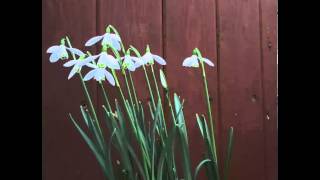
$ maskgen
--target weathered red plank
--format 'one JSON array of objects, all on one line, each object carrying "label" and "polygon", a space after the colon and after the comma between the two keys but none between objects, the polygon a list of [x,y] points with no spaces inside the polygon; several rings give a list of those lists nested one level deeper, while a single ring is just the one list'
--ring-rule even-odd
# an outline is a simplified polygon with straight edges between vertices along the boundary
[{"label": "weathered red plank", "polygon": [[[202,78],[200,69],[186,68],[181,66],[184,59],[185,58],[192,55],[192,51],[196,46],[200,49],[204,57],[211,59],[215,63],[216,67],[206,68],[210,94],[213,98],[213,111],[215,119],[217,119],[217,76],[216,43],[215,6],[214,1],[205,0],[201,1],[194,1],[190,0],[182,2],[175,0],[166,1],[165,13],[166,15],[166,50],[165,48],[168,65],[166,68],[166,72],[172,93],[176,92],[185,100],[184,109],[185,116],[188,128],[188,134],[190,142],[190,151],[192,162],[192,170],[203,158],[204,146],[198,127],[195,116],[195,113],[206,113],[206,108],[204,96]],[[198,179],[205,179],[204,172],[203,170]]]},{"label": "weathered red plank", "polygon": [[[106,26],[110,24],[116,27],[120,34],[126,49],[130,45],[134,46],[143,54],[145,51],[146,45],[149,44],[152,51],[157,54],[162,55],[162,37],[161,24],[162,20],[161,9],[161,0],[153,1],[143,0],[139,1],[131,0],[118,0],[116,1],[99,1],[98,10],[99,13],[98,18],[98,32],[102,34],[105,30]],[[144,79],[144,74],[141,68],[136,72],[134,73],[134,77],[135,85],[137,89],[137,94],[145,103],[148,98],[148,91],[147,86]]]},{"label": "weathered red plank", "polygon": [[75,179],[79,180],[96,179],[102,179],[102,173],[92,153],[71,122],[68,118],[68,112],[72,113],[76,119],[82,122],[79,105],[85,100],[78,77],[68,80],[69,69],[62,67],[63,62],[58,62],[52,65],[49,61],[49,57],[46,53],[46,49],[52,45],[59,43],[61,38],[67,35],[71,38],[73,45],[79,48],[83,48],[85,41],[90,37],[94,35],[96,30],[95,23],[95,0],[80,1],[74,0],[65,1],[53,0],[44,0],[42,3],[42,42],[43,46],[42,57],[42,88],[43,138],[43,179],[48,180],[68,180]]},{"label": "weathered red plank", "polygon": [[261,0],[260,12],[261,10],[261,24],[262,42],[261,40],[263,67],[263,81],[264,103],[264,109],[263,113],[265,126],[265,140],[266,145],[265,149],[266,165],[266,180],[272,180],[277,179],[277,76],[277,58],[277,19],[277,2],[274,0]]},{"label": "weathered red plank", "polygon": [[218,0],[220,44],[219,75],[220,96],[221,100],[220,111],[222,126],[222,142],[224,145],[227,138],[227,129],[232,125],[235,130],[235,142],[230,171],[230,179],[250,179],[261,180],[266,178],[264,150],[265,148],[264,137],[265,133],[264,128],[264,120],[262,116],[262,100],[263,96],[262,92],[261,55],[260,43],[259,0],[246,1]]}]

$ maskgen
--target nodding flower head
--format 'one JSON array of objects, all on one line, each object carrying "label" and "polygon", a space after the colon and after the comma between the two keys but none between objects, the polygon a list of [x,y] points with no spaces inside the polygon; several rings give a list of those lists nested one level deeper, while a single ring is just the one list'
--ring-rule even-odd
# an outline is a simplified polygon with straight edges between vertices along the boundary
[{"label": "nodding flower head", "polygon": [[65,45],[65,41],[66,40],[62,39],[60,45],[56,45],[52,46],[47,49],[47,53],[51,53],[50,57],[49,59],[51,63],[57,62],[59,59],[64,60],[62,59],[66,59],[70,56],[68,56],[67,47]]},{"label": "nodding flower head", "polygon": [[130,55],[130,50],[132,49],[128,49],[124,57],[121,57],[121,60],[123,60],[122,63],[122,67],[123,69],[127,69],[131,71],[135,71],[137,65],[137,61],[138,62],[141,60],[137,57],[135,57]]},{"label": "nodding flower head", "polygon": [[93,68],[94,69],[89,72],[88,72],[84,78],[84,81],[87,81],[93,78],[96,80],[100,82],[106,79],[107,79],[110,84],[114,86],[115,85],[115,81],[111,73],[106,70],[106,67],[108,67],[111,69],[120,69],[120,66],[118,62],[113,56],[109,55],[105,52],[100,53],[100,54],[93,57],[93,60],[99,57],[97,64],[91,64],[91,62],[89,67]]},{"label": "nodding flower head", "polygon": [[204,62],[210,66],[212,66],[213,68],[214,65],[212,61],[206,58],[203,58],[200,52],[196,47],[193,51],[193,55],[189,57],[185,58],[182,64],[182,66],[189,67],[197,67],[195,68],[199,67],[199,61],[203,61]]},{"label": "nodding flower head", "polygon": [[166,61],[161,57],[157,55],[151,53],[150,50],[149,45],[147,45],[146,52],[141,58],[141,61],[138,61],[138,63],[136,67],[138,67],[142,65],[150,64],[154,64],[154,60],[155,61],[159,64],[162,65],[166,65]]},{"label": "nodding flower head", "polygon": [[97,56],[91,56],[85,57],[86,55],[84,54],[82,55],[78,58],[79,59],[69,61],[62,66],[66,67],[70,67],[73,66],[73,68],[71,70],[69,74],[68,79],[71,79],[76,73],[81,71],[81,69],[83,66],[94,67],[94,64],[92,63],[96,57]]},{"label": "nodding flower head", "polygon": [[93,37],[86,42],[85,45],[86,46],[91,46],[102,40],[101,45],[105,46],[106,45],[110,46],[119,51],[121,50],[121,39],[119,35],[114,33],[110,33],[110,31],[107,27],[107,32],[105,34],[98,36]]}]

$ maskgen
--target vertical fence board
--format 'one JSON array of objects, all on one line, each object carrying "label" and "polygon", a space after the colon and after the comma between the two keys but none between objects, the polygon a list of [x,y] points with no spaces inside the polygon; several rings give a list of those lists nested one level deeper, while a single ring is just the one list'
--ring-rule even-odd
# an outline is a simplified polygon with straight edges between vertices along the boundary
[{"label": "vertical fence board", "polygon": [[[100,1],[98,9],[99,14],[98,17],[98,32],[102,34],[105,30],[106,26],[110,24],[116,27],[120,34],[126,49],[131,45],[135,46],[140,52],[142,56],[145,51],[146,45],[149,44],[152,52],[161,55],[162,51],[162,39],[161,24],[162,20],[161,9],[161,0],[153,1],[142,0],[140,1],[128,0],[106,1],[102,1],[98,0]],[[133,77],[137,90],[137,94],[142,101],[146,102],[148,99],[148,91],[147,86],[145,82],[144,74],[141,67],[136,73],[135,71]],[[121,86],[125,87],[124,81]]]},{"label": "vertical fence board", "polygon": [[[216,67],[207,67],[206,69],[210,95],[213,97],[213,108],[214,118],[217,119],[217,72],[216,49],[215,8],[214,1],[205,0],[203,1],[196,1],[190,0],[182,2],[175,0],[166,1],[165,13],[166,15],[166,50],[165,48],[168,65],[166,71],[169,85],[172,93],[176,92],[185,100],[184,109],[185,116],[188,128],[188,133],[190,144],[190,151],[192,163],[192,170],[194,171],[195,166],[203,159],[204,145],[200,134],[195,116],[195,113],[202,113],[206,114],[206,108],[204,96],[202,78],[200,68],[188,68],[182,67],[182,63],[185,58],[192,55],[192,51],[196,46],[200,49],[204,57],[211,59],[215,63]],[[202,171],[198,179],[205,179],[204,172]]]},{"label": "vertical fence board", "polygon": [[74,0],[65,1],[51,0],[44,0],[42,3],[42,14],[43,18],[42,23],[42,43],[43,47],[42,56],[42,104],[43,144],[43,179],[48,180],[66,180],[75,179],[79,180],[96,179],[101,179],[102,173],[92,153],[71,122],[68,117],[68,112],[72,113],[76,119],[82,122],[79,105],[85,101],[78,76],[68,81],[67,78],[70,70],[62,66],[64,62],[50,63],[48,54],[46,54],[46,49],[51,46],[60,43],[60,39],[68,34],[74,46],[83,50],[85,40],[95,34],[95,0],[80,1]]},{"label": "vertical fence board", "polygon": [[[220,53],[219,65],[220,70],[219,74],[221,105],[220,109],[222,126],[222,140],[227,139],[226,129],[233,125],[235,130],[235,142],[230,171],[230,179],[251,179],[260,180],[265,179],[264,158],[264,130],[262,114],[262,92],[260,48],[259,5],[258,0],[244,0],[240,1],[224,0],[218,0],[219,13]],[[221,142],[225,145],[225,140]]]},{"label": "vertical fence board", "polygon": [[265,150],[266,162],[266,180],[272,180],[277,179],[277,76],[277,64],[276,60],[277,56],[277,34],[276,30],[277,20],[277,2],[273,0],[261,0],[261,25],[262,39],[261,43],[262,51],[262,58],[263,62],[262,66],[263,74],[263,81],[264,103],[264,112],[263,116],[265,124],[265,140],[266,146]]}]

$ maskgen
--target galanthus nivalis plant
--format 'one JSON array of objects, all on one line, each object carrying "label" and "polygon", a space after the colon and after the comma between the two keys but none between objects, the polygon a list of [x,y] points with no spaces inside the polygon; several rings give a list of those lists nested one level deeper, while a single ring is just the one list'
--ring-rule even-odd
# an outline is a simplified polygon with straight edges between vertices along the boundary
[{"label": "galanthus nivalis plant", "polygon": [[[164,73],[160,68],[159,77],[162,89],[158,87],[158,80],[155,75],[154,66],[167,64],[166,60],[160,56],[152,53],[148,44],[142,56],[133,45],[126,49],[117,30],[109,24],[106,29],[106,33],[102,35],[93,37],[86,42],[85,46],[98,45],[102,47],[98,54],[94,55],[88,51],[84,52],[72,46],[69,37],[62,38],[59,45],[55,45],[48,48],[47,53],[51,54],[49,58],[50,62],[54,63],[60,60],[65,61],[64,67],[71,68],[68,79],[78,75],[89,106],[80,105],[80,109],[87,131],[69,114],[69,118],[81,135],[93,153],[107,180],[127,179],[138,180],[177,180],[181,179],[188,180],[195,180],[200,170],[205,166],[208,179],[217,180],[227,180],[233,142],[233,128],[230,126],[227,142],[227,149],[223,172],[220,172],[221,168],[218,160],[215,136],[215,122],[213,118],[206,76],[205,65],[214,67],[214,63],[210,60],[203,57],[199,49],[195,47],[191,56],[184,59],[181,66],[188,67],[201,68],[201,75],[203,79],[204,98],[207,108],[207,114],[195,115],[205,148],[203,158],[193,171],[192,169],[189,148],[187,128],[183,111],[184,101],[174,92],[173,97],[173,103],[170,97],[170,89]],[[144,109],[143,103],[137,98],[133,74],[139,67],[143,69],[150,99],[148,111]],[[95,80],[101,89],[104,104],[101,108],[104,113],[103,121],[97,116],[96,109],[100,107],[94,107],[86,81]],[[105,84],[117,89],[119,100],[110,101],[110,95],[105,88]],[[169,115],[165,117],[162,102],[164,97],[169,108]],[[117,76],[123,76],[125,81],[124,86]],[[89,68],[88,72],[83,76],[82,68]],[[102,122],[106,125],[108,132],[103,131]],[[178,172],[177,166],[182,166],[183,173]],[[116,159],[113,153],[118,153],[120,159]],[[174,149],[178,149],[182,153],[176,154]],[[181,162],[177,162],[176,156],[180,156]],[[152,78],[149,78],[149,71],[151,71]],[[115,106],[110,106],[113,101]],[[160,94],[161,90],[165,94]]]}]

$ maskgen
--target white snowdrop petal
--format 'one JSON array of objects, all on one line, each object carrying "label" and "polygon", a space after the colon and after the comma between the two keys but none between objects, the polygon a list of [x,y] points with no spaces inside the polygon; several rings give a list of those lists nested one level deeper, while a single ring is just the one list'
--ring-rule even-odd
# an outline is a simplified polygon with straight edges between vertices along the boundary
[{"label": "white snowdrop petal", "polygon": [[135,71],[136,68],[134,64],[130,65],[129,64],[128,69],[131,71]]},{"label": "white snowdrop petal", "polygon": [[110,45],[115,49],[119,51],[121,50],[121,47],[120,42],[115,39],[110,39]]},{"label": "white snowdrop petal", "polygon": [[110,38],[115,40],[121,42],[121,40],[120,36],[119,36],[116,34],[109,34]]},{"label": "white snowdrop petal", "polygon": [[90,63],[86,63],[85,65],[91,68],[95,68],[93,69],[98,68],[98,66],[94,64]]},{"label": "white snowdrop petal", "polygon": [[111,73],[104,69],[104,74],[109,83],[113,86],[115,86],[115,81]]},{"label": "white snowdrop petal", "polygon": [[127,54],[124,58],[123,64],[124,63],[129,64],[133,64],[132,58],[128,55]]},{"label": "white snowdrop petal", "polygon": [[79,61],[77,60],[72,60],[67,62],[62,66],[66,67],[69,67],[74,65]]},{"label": "white snowdrop petal", "polygon": [[68,78],[69,79],[71,79],[77,72],[79,68],[80,67],[74,66],[70,72]]},{"label": "white snowdrop petal", "polygon": [[103,53],[100,53],[99,58],[97,63],[100,64],[106,64],[108,60],[108,56],[106,55],[109,55],[105,52],[101,52]]},{"label": "white snowdrop petal", "polygon": [[203,58],[203,61],[210,66],[212,66],[213,68],[214,64],[211,60],[210,60],[206,58]]},{"label": "white snowdrop petal", "polygon": [[135,62],[139,61],[141,59],[137,57],[132,57],[131,55],[131,59]]},{"label": "white snowdrop petal", "polygon": [[85,55],[82,51],[76,48],[68,48],[68,49],[70,52],[79,56]]},{"label": "white snowdrop petal", "polygon": [[161,65],[166,65],[166,61],[161,57],[157,55],[153,55],[154,60],[160,64]]},{"label": "white snowdrop petal", "polygon": [[191,56],[186,58],[183,62],[182,66],[189,67],[197,66],[198,65],[198,61],[197,56],[193,55]]},{"label": "white snowdrop petal", "polygon": [[111,38],[109,34],[107,32],[104,36],[103,34],[102,44],[109,44],[110,46],[111,42]]},{"label": "white snowdrop petal", "polygon": [[50,47],[49,47],[46,52],[48,53],[52,53],[56,51],[59,47],[60,46],[55,45]]},{"label": "white snowdrop petal", "polygon": [[90,71],[85,75],[86,76],[82,79],[85,81],[87,81],[91,79],[95,76],[96,70],[97,69],[94,69]]},{"label": "white snowdrop petal", "polygon": [[151,53],[149,52],[148,52],[144,54],[141,58],[143,62],[143,64],[147,64],[148,62],[152,61],[153,58]]},{"label": "white snowdrop petal", "polygon": [[86,46],[91,46],[95,44],[103,38],[103,36],[96,36],[94,37],[93,37],[86,42],[85,45]]},{"label": "white snowdrop petal", "polygon": [[49,60],[52,64],[53,63],[57,62],[60,58],[58,53],[55,52],[51,54],[49,58]]},{"label": "white snowdrop petal", "polygon": [[90,56],[86,58],[82,61],[84,64],[91,62],[92,62],[100,55],[93,55],[95,56]]},{"label": "white snowdrop petal", "polygon": [[98,68],[98,70],[97,68],[94,76],[97,81],[100,81],[104,79],[105,75],[104,70],[106,70],[102,68]]},{"label": "white snowdrop petal", "polygon": [[135,62],[134,67],[137,68],[138,68],[144,64],[143,60],[141,58],[137,58],[136,60],[135,58]]},{"label": "white snowdrop petal", "polygon": [[107,60],[105,64],[110,68],[113,69],[120,69],[120,67],[119,63],[113,56],[109,55],[107,55]]}]

